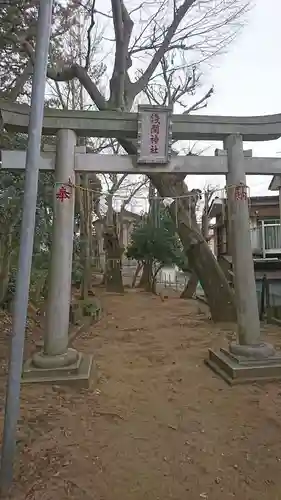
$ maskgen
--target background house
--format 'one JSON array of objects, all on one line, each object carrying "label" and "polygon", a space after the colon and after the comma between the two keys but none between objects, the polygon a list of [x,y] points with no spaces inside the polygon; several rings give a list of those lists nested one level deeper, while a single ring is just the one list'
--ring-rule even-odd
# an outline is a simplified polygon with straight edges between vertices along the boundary
[{"label": "background house", "polygon": [[[249,198],[249,227],[251,238],[253,255],[261,258],[272,257],[281,257],[281,240],[280,221],[279,196],[258,196]],[[212,233],[211,238],[213,241],[213,251],[217,258],[222,255],[230,255],[230,243],[228,225],[228,217],[226,199],[215,198],[210,206],[208,214],[211,221],[214,220],[214,224],[211,224]]]},{"label": "background house", "polygon": [[[259,296],[261,291],[262,280],[265,274],[269,282],[271,301],[273,305],[281,305],[281,240],[280,217],[279,196],[258,196],[249,198],[249,229],[251,237],[252,249],[257,291]],[[233,284],[233,274],[229,232],[229,225],[226,199],[215,198],[211,204],[208,213],[211,230],[210,236],[212,243],[213,251],[226,275],[230,283]]]}]

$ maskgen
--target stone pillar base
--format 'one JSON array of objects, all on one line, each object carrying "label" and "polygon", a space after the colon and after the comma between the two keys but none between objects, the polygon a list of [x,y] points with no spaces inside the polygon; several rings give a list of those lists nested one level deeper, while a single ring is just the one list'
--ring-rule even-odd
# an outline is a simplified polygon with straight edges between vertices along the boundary
[{"label": "stone pillar base", "polygon": [[92,355],[84,354],[78,352],[72,349],[69,349],[70,353],[66,353],[63,357],[68,364],[63,364],[61,356],[51,356],[49,357],[41,353],[37,353],[34,358],[26,361],[23,368],[22,383],[46,383],[58,385],[75,385],[76,387],[87,388],[90,386],[90,382],[95,379],[95,369]]},{"label": "stone pillar base", "polygon": [[274,348],[272,344],[262,342],[258,344],[252,345],[242,345],[235,342],[231,342],[229,346],[229,351],[235,356],[239,358],[253,359],[258,360],[262,360],[274,357],[276,353]]},{"label": "stone pillar base", "polygon": [[[261,346],[238,346],[243,348],[243,352],[250,350],[253,356],[238,355],[232,351],[222,348],[217,352],[216,352],[209,348],[209,355],[205,362],[208,366],[224,380],[231,385],[259,382],[267,382],[279,380],[281,379],[281,355],[276,353],[269,344],[261,344]],[[269,355],[265,357],[266,351]],[[260,348],[260,355],[257,354]]]},{"label": "stone pillar base", "polygon": [[62,354],[58,355],[50,355],[46,354],[42,351],[34,354],[32,358],[32,363],[36,368],[49,369],[56,368],[54,369],[71,366],[75,365],[79,358],[79,353],[74,349],[68,348],[66,352]]}]

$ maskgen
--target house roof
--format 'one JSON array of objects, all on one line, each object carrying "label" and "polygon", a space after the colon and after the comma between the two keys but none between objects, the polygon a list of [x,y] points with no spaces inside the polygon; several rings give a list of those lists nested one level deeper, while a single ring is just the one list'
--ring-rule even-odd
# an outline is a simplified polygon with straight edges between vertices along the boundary
[{"label": "house roof", "polygon": [[[279,196],[274,195],[274,196],[268,195],[270,196],[256,196],[250,197],[250,202],[251,206],[260,206],[258,207],[265,206],[279,206]],[[209,218],[211,219],[221,214],[223,209],[226,205],[226,201],[228,201],[224,198],[215,198],[212,202],[209,208],[208,213]]]},{"label": "house roof", "polygon": [[276,191],[280,189],[281,185],[281,176],[276,175],[274,176],[273,176],[269,185],[268,190],[271,191]]},{"label": "house roof", "polygon": [[137,220],[141,218],[141,215],[137,213],[132,212],[127,210],[123,210],[123,216],[125,216],[127,218],[131,218],[133,220]]},{"label": "house roof", "polygon": [[[136,221],[140,219],[141,217],[141,215],[137,213],[132,212],[127,210],[123,210],[123,219],[127,220]],[[97,219],[93,222],[93,226],[94,225],[99,222],[104,221],[106,218],[106,216],[105,216],[101,218],[103,219]],[[118,216],[118,214],[121,212],[116,212]]]},{"label": "house roof", "polygon": [[273,195],[275,196],[269,195],[267,196],[260,196],[250,197],[250,201],[252,205],[267,206],[272,206],[279,205],[279,196]]}]

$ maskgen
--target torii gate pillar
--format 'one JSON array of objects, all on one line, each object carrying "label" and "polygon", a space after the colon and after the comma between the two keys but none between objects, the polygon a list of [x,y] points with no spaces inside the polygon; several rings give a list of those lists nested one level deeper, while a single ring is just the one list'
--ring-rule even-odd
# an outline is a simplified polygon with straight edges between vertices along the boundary
[{"label": "torii gate pillar", "polygon": [[[227,187],[228,211],[229,224],[231,235],[231,249],[234,274],[234,281],[237,309],[238,337],[239,346],[256,345],[260,343],[260,326],[253,261],[250,235],[249,222],[248,195],[247,191],[242,138],[240,135],[230,135],[225,141],[225,148],[228,154],[228,164]],[[233,347],[235,351],[237,344],[236,344]]]},{"label": "torii gate pillar", "polygon": [[24,368],[23,377],[23,382],[55,382],[60,383],[77,382],[81,385],[88,385],[92,364],[92,356],[84,355],[68,347],[69,329],[69,319],[71,292],[72,259],[73,249],[74,216],[75,190],[68,184],[75,184],[75,157],[76,135],[73,130],[58,130],[57,139],[54,196],[54,215],[50,266],[49,271],[48,296],[44,343],[44,351],[34,354],[33,359],[28,361]]},{"label": "torii gate pillar", "polygon": [[280,379],[281,369],[281,357],[276,354],[273,346],[261,341],[259,315],[251,243],[249,221],[249,214],[242,135],[234,134],[227,137],[224,142],[224,147],[227,151],[228,165],[227,183],[228,215],[231,234],[231,248],[234,276],[234,282],[237,312],[237,341],[230,344],[228,349],[222,349],[218,352],[209,349],[209,358],[205,361],[212,369],[218,373],[230,384],[250,382],[261,379],[266,380]]}]

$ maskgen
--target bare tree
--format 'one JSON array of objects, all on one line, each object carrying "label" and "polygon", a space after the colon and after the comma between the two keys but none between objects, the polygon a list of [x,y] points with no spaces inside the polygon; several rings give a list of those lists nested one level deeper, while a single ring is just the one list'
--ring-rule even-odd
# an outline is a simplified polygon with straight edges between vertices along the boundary
[{"label": "bare tree", "polygon": [[[48,77],[56,82],[69,81],[77,78],[99,110],[130,110],[137,96],[144,92],[148,93],[151,82],[163,78],[163,64],[174,54],[174,64],[180,76],[182,70],[190,72],[192,76],[205,61],[223,51],[239,32],[244,14],[249,6],[249,2],[244,0],[162,0],[157,2],[112,0],[110,12],[97,9],[94,0],[73,0],[67,5],[77,7],[78,2],[92,16],[89,26],[88,49],[91,43],[91,35],[94,31],[95,19],[105,19],[107,28],[103,35],[109,47],[107,53],[115,53],[109,87],[108,100],[89,71],[96,67],[97,59],[86,58],[83,64],[72,63],[66,60],[60,62],[59,68],[55,63],[48,68]],[[184,174],[164,174],[160,175],[151,173],[149,177],[162,197],[180,198],[180,202],[169,206],[171,215],[179,221],[179,234],[190,264],[201,282],[210,306],[212,316],[214,320],[233,320],[236,316],[232,292],[222,271],[202,235],[196,220],[188,217],[188,204],[183,196],[188,194],[188,189],[184,182]],[[136,154],[136,145],[126,139],[119,142],[128,154]],[[27,38],[21,45],[33,62],[34,56],[34,49]],[[191,103],[189,111],[195,109]]]}]

